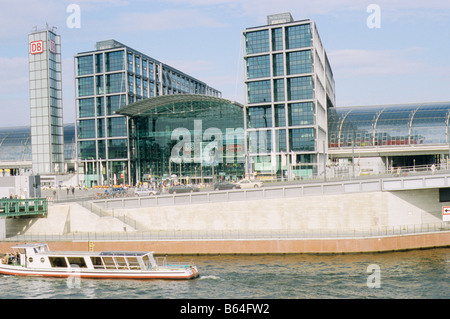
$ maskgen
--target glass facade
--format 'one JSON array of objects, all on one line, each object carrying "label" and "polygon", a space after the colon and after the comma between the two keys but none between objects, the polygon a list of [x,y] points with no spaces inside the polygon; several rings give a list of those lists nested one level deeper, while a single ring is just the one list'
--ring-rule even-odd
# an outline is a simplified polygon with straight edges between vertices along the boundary
[{"label": "glass facade", "polygon": [[151,176],[157,179],[165,179],[175,175],[179,178],[196,183],[209,182],[213,179],[219,179],[236,180],[244,175],[244,169],[245,155],[244,151],[243,106],[221,98],[199,95],[186,94],[158,97],[138,102],[122,108],[119,113],[131,117],[132,129],[130,133],[130,140],[132,152],[132,169],[136,175],[137,181],[142,181]]},{"label": "glass facade", "polygon": [[[11,174],[15,174],[20,172],[20,170],[27,170],[31,168],[32,156],[31,131],[31,127],[8,127],[6,128],[0,128],[0,139],[2,142],[0,145],[0,175],[3,175],[7,172]],[[64,124],[64,155],[65,165],[68,166],[66,171],[70,171],[74,169],[74,165],[76,157],[75,130],[75,124]]]},{"label": "glass facade", "polygon": [[331,110],[328,118],[329,140],[329,147],[333,148],[352,147],[353,141],[355,147],[361,148],[391,146],[413,146],[429,144],[443,144],[447,143],[448,125],[450,114],[450,103],[428,103],[426,104],[415,104],[384,106],[350,107],[341,107]]},{"label": "glass facade", "polygon": [[191,93],[215,96],[221,96],[220,92],[212,88],[190,76],[157,61],[114,40],[96,42],[97,51],[81,53],[75,56],[76,70],[75,80],[77,92],[76,96],[77,114],[77,138],[81,163],[80,167],[85,171],[85,185],[90,186],[102,184],[134,184],[135,180],[131,162],[129,136],[129,122],[125,116],[116,114],[119,109],[129,104],[160,95],[183,94]]},{"label": "glass facade", "polygon": [[[245,110],[245,125],[248,147],[248,157],[247,174],[252,175],[267,175],[291,179],[295,176],[307,177],[319,173],[323,166],[323,157],[327,156],[326,151],[322,146],[326,141],[327,126],[326,121],[327,109],[335,105],[334,89],[334,79],[314,23],[310,20],[294,21],[289,13],[282,17],[275,15],[268,17],[268,25],[248,29],[243,32],[244,48],[246,97]],[[311,165],[304,166],[304,159]]]},{"label": "glass facade", "polygon": [[[61,43],[60,36],[55,33],[53,28],[47,29],[39,31],[38,30],[28,35],[29,51],[30,113],[33,174],[48,174],[61,173],[65,172],[64,161],[64,143],[63,120],[62,97],[61,52]],[[82,61],[83,68],[87,69],[86,61]]]}]

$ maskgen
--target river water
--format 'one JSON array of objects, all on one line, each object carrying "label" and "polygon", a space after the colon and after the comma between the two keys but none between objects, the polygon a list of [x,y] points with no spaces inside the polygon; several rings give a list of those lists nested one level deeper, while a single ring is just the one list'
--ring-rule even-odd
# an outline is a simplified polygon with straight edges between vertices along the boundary
[{"label": "river water", "polygon": [[193,260],[197,265],[201,276],[197,279],[186,281],[171,281],[157,280],[149,281],[127,280],[105,280],[83,279],[78,281],[54,278],[0,276],[0,298],[5,299],[164,299],[333,299],[430,299],[446,299],[450,298],[449,281],[450,259],[450,248],[437,248],[433,249],[399,252],[360,254],[316,255],[309,254],[303,255],[211,256],[184,256],[167,258],[179,261]]}]

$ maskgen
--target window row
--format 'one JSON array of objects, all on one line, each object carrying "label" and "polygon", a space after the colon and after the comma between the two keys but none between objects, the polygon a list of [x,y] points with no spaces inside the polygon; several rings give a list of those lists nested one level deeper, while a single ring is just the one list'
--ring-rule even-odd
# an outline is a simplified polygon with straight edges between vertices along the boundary
[{"label": "window row", "polygon": [[[113,140],[83,141],[79,141],[80,158],[83,160],[96,159],[126,159],[128,155],[127,148],[127,139],[111,139]],[[97,147],[98,149],[98,158],[97,155]]]},{"label": "window row", "polygon": [[[301,51],[290,52],[286,53],[286,66],[284,63],[284,59],[283,54],[274,54],[272,57],[272,64],[273,76],[294,75],[298,74],[311,73],[313,69],[313,63],[311,50],[303,50]],[[247,66],[247,78],[250,79],[262,78],[271,76],[270,55],[262,55],[264,56],[248,57],[246,62]]]},{"label": "window row", "polygon": [[106,74],[104,81],[104,76],[88,77],[77,78],[77,91],[79,97],[90,96],[94,95],[95,93],[100,94],[107,93],[105,94],[117,93],[126,91],[125,82],[125,74],[123,73]]},{"label": "window row", "polygon": [[[278,130],[274,131],[270,130],[249,131],[247,134],[248,142],[248,149],[250,154],[258,153],[281,152],[289,152],[293,151],[304,152],[311,152],[315,151],[315,140],[316,136],[314,128],[296,128],[298,129]],[[273,141],[272,139],[272,134],[275,134]],[[288,144],[290,148],[286,148]]]},{"label": "window row", "polygon": [[[314,99],[314,84],[311,76],[288,78],[286,82],[287,100],[289,101],[310,99]],[[247,96],[249,105],[250,104],[272,102],[272,89],[270,80],[264,80],[262,81],[256,81],[247,83]],[[286,100],[285,93],[285,79],[277,79],[273,81],[273,86],[274,102],[277,102]]]},{"label": "window row", "polygon": [[287,122],[289,126],[296,126],[315,125],[315,110],[313,102],[304,102],[302,103],[294,103],[288,104],[287,112],[284,104],[276,105],[274,107],[274,112],[270,105],[249,107],[247,110],[247,128],[268,128],[272,127],[272,111],[274,114],[274,127],[285,127]]},{"label": "window row", "polygon": [[[269,29],[251,32],[247,32],[245,36],[246,54],[253,54],[265,52],[269,52],[272,48],[273,51],[283,50],[283,32],[282,28],[272,29],[272,43],[270,43],[269,34]],[[311,25],[309,23],[301,25],[289,26],[285,27],[285,35],[284,39],[285,45],[285,49],[293,49],[309,47],[312,45],[312,38]]]},{"label": "window row", "polygon": [[87,75],[97,73],[117,71],[120,71],[124,70],[124,54],[123,50],[119,51],[109,52],[89,55],[76,57],[77,73],[78,76]]},{"label": "window row", "polygon": [[[107,136],[108,137],[118,137],[127,136],[127,130],[126,117],[114,117],[105,119],[104,118],[83,120],[78,121],[78,138],[81,139],[99,138]],[[104,124],[106,119],[106,125]]]}]

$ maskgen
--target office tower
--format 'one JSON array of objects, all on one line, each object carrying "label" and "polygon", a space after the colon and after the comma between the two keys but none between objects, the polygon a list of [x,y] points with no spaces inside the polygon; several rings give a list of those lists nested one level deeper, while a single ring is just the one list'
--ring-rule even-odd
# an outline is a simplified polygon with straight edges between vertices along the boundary
[{"label": "office tower", "polygon": [[89,186],[109,184],[136,184],[135,174],[132,170],[131,164],[136,155],[129,142],[130,123],[126,116],[115,114],[115,111],[124,106],[141,100],[162,95],[192,93],[220,97],[221,93],[196,79],[114,40],[96,42],[96,51],[80,53],[75,56],[76,121],[77,131],[77,140],[79,151],[79,166],[85,175],[85,185]]},{"label": "office tower", "polygon": [[322,45],[315,23],[310,20],[294,21],[290,13],[267,16],[267,25],[249,28],[243,31],[245,77],[245,127],[247,138],[248,161],[246,168],[247,174],[276,176],[284,178],[307,178],[323,173],[327,155],[327,109],[335,106],[334,81],[332,71],[325,51]]},{"label": "office tower", "polygon": [[61,49],[61,41],[60,36],[55,33],[55,28],[47,28],[40,30],[36,29],[28,36],[29,50],[29,74],[30,96],[31,133],[32,149],[32,167],[33,173],[38,175],[64,173],[64,161],[63,122],[62,90]]}]

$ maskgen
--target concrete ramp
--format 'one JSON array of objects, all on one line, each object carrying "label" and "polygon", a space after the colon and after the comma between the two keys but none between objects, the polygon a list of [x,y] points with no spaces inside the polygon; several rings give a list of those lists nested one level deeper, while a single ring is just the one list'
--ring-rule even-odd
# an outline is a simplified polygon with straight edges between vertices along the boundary
[{"label": "concrete ramp", "polygon": [[96,214],[93,213],[88,209],[84,207],[77,203],[70,203],[70,216],[66,231],[71,233],[82,232],[112,232],[135,231],[135,229],[116,218],[109,216],[100,217]]}]

